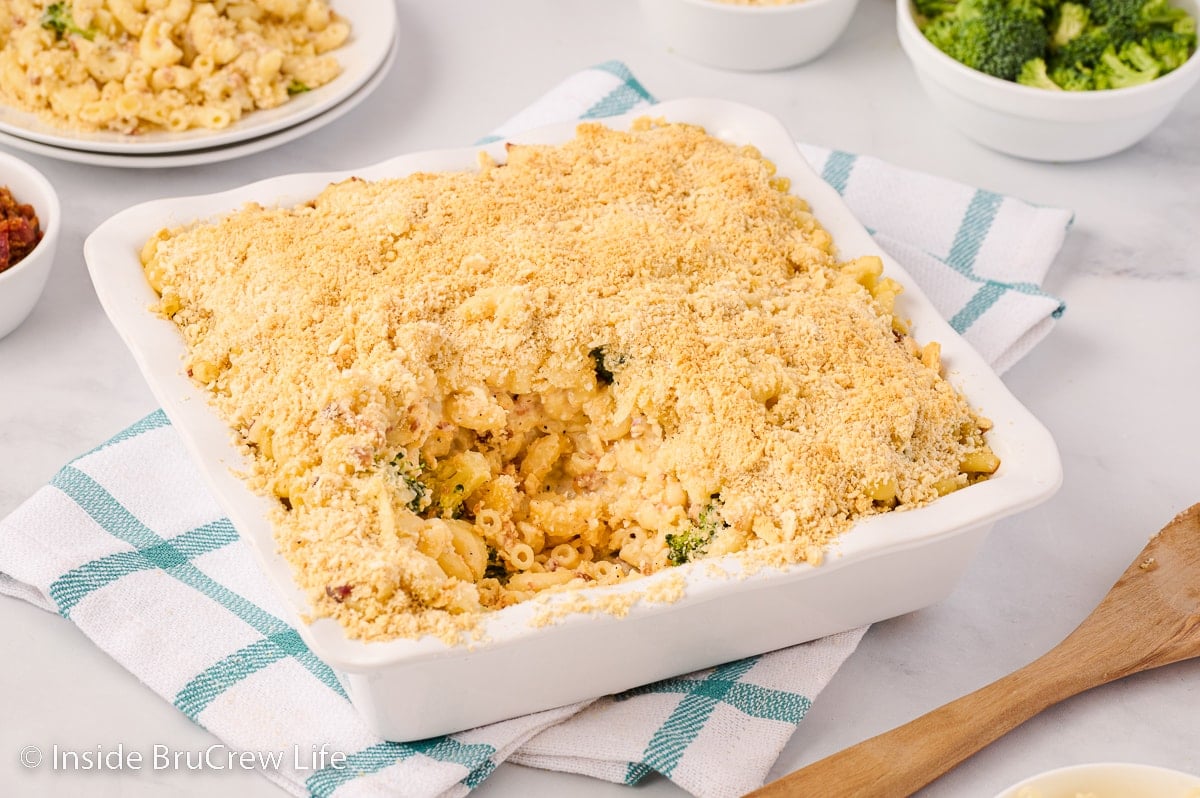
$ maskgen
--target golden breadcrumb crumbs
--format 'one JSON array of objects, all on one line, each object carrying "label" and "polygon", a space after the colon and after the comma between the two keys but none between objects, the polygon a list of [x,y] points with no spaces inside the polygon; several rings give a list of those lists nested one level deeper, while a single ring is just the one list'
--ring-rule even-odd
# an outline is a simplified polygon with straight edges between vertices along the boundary
[{"label": "golden breadcrumb crumbs", "polygon": [[626,132],[589,122],[561,146],[510,145],[505,164],[483,157],[478,170],[334,183],[309,202],[290,208],[246,207],[226,217],[159,233],[142,252],[148,278],[186,342],[189,374],[203,385],[251,458],[251,488],[279,499],[271,518],[280,548],[319,616],[334,617],[356,638],[377,639],[435,634],[452,641],[490,612],[550,591],[617,583],[694,559],[742,552],[780,562],[820,562],[823,548],[860,517],[929,501],[994,471],[999,463],[982,438],[987,424],[940,375],[937,346],[917,347],[892,308],[899,287],[872,256],[839,262],[831,238],[756,149],[722,142],[695,126],[642,119]]}]

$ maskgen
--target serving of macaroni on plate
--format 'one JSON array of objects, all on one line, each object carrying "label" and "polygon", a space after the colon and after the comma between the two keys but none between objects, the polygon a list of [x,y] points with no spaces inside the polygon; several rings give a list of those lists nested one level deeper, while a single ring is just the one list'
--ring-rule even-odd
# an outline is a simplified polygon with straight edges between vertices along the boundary
[{"label": "serving of macaroni on plate", "polygon": [[757,149],[723,142],[694,125],[640,119],[626,132],[588,122],[562,145],[511,145],[502,164],[482,155],[478,170],[421,173],[374,181],[345,179],[296,207],[247,206],[232,214],[157,233],[141,251],[146,277],[185,340],[187,373],[202,386],[249,456],[248,485],[277,499],[271,520],[279,546],[317,616],[337,618],[351,637],[371,639],[457,634],[491,612],[548,591],[620,582],[701,559],[733,554],[767,563],[820,562],[825,547],[861,517],[919,506],[993,473],[1000,464],[983,437],[989,425],[941,375],[937,344],[916,345],[894,303],[900,289],[874,256],[840,260],[830,236]]},{"label": "serving of macaroni on plate", "polygon": [[341,69],[333,53],[350,37],[349,25],[322,0],[8,0],[0,5],[0,101],[35,114],[64,129],[132,133],[226,128],[251,111],[281,106],[292,96],[322,86],[337,77]]}]

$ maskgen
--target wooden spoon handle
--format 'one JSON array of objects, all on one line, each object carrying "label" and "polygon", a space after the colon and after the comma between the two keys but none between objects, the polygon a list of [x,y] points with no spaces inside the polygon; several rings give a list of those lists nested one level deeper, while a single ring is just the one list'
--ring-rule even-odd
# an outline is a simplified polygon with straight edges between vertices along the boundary
[{"label": "wooden spoon handle", "polygon": [[821,796],[825,798],[865,798],[910,795],[1042,710],[1096,683],[1071,672],[1059,648],[1025,667],[899,727],[830,756],[767,785],[750,794],[756,798],[780,796]]}]

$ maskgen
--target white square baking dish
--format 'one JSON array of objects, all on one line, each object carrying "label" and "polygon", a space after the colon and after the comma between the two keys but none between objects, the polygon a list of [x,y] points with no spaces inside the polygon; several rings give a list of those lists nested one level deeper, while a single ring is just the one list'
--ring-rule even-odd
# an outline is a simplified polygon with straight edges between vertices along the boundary
[{"label": "white square baking dish", "polygon": [[[993,478],[951,494],[921,508],[870,517],[841,537],[820,566],[798,565],[746,574],[734,556],[688,564],[624,584],[549,595],[490,614],[484,624],[485,639],[455,647],[433,638],[369,643],[347,638],[334,620],[302,621],[307,605],[275,543],[267,517],[270,500],[253,494],[233,472],[244,464],[232,435],[182,369],[183,343],[174,325],[148,310],[157,298],[144,277],[138,251],[156,231],[233,211],[247,202],[290,205],[310,199],[331,182],[354,176],[373,179],[422,171],[475,168],[480,148],[503,162],[504,143],[404,155],[366,168],[344,172],[286,175],[212,195],[156,200],[124,210],[101,224],[85,241],[85,258],[99,298],[211,488],[288,607],[288,616],[310,648],[337,672],[350,697],[373,730],[384,738],[405,741],[447,733],[632,687],[682,673],[810,640],[924,607],[948,595],[994,521],[1049,498],[1061,481],[1061,464],[1051,435],[1010,393],[976,352],[941,318],[906,271],[882,252],[834,191],[809,168],[782,124],[764,112],[726,101],[691,99],[661,103],[651,113],[669,120],[699,124],[721,139],[755,145],[791,182],[793,192],[807,200],[845,258],[874,253],[884,259],[886,273],[906,286],[896,312],[912,321],[916,339],[941,341],[946,375],[994,425],[988,441],[1003,463]],[[552,624],[532,625],[574,595],[645,593],[668,580],[685,580],[686,595],[671,603],[636,602],[624,618],[602,613],[562,613]],[[566,122],[512,138],[525,143],[560,143],[574,136],[575,123]],[[603,120],[622,129],[643,112]]]}]

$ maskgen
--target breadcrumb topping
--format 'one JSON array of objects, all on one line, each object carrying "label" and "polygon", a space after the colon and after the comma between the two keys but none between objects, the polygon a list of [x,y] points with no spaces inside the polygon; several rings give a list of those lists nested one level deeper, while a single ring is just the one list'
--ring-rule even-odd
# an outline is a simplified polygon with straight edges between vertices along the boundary
[{"label": "breadcrumb topping", "polygon": [[918,347],[892,309],[899,287],[872,257],[839,261],[831,237],[755,148],[725,143],[695,126],[642,119],[626,132],[588,122],[562,146],[510,145],[503,165],[483,156],[478,170],[334,183],[309,202],[290,208],[247,207],[220,219],[159,233],[142,252],[148,278],[187,344],[187,366],[251,456],[250,486],[280,500],[272,520],[278,543],[319,616],[335,617],[354,638],[375,639],[434,634],[453,641],[489,612],[548,591],[616,583],[706,556],[769,551],[776,562],[820,562],[823,548],[863,516],[924,503],[994,471],[998,463],[982,438],[988,425],[940,374],[936,344]]}]

